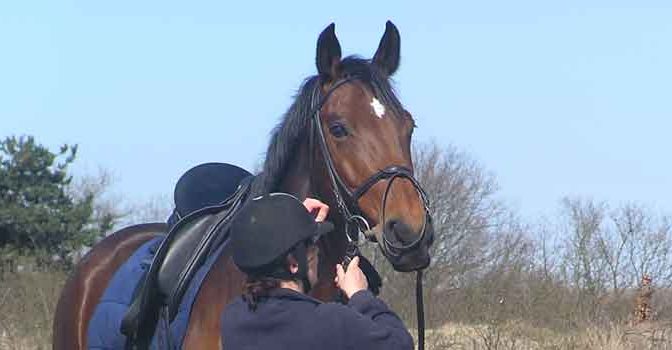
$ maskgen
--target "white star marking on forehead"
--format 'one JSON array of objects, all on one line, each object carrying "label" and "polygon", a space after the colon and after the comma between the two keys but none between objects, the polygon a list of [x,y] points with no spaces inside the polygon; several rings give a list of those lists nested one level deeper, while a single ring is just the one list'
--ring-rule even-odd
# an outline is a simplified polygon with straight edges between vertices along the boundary
[{"label": "white star marking on forehead", "polygon": [[369,104],[373,107],[374,112],[378,117],[382,119],[384,115],[385,111],[385,108],[383,104],[381,104],[379,100],[374,97],[373,99],[372,97],[372,102]]}]

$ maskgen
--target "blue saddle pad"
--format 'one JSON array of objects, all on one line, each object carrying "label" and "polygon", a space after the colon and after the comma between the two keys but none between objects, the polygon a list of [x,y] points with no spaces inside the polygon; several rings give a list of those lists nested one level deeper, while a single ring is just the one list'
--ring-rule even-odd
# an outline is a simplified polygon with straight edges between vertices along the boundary
[{"label": "blue saddle pad", "polygon": [[[151,263],[154,254],[165,237],[157,237],[140,246],[126,262],[117,270],[95,310],[88,327],[87,337],[88,341],[88,349],[103,350],[123,350],[127,338],[120,331],[121,322],[132,301],[133,292]],[[170,325],[168,334],[166,334],[164,323],[159,322],[152,344],[151,349],[157,349],[180,348],[186,333],[191,308],[205,277],[226,244],[224,243],[210,256],[196,274],[182,300],[176,317]]]}]

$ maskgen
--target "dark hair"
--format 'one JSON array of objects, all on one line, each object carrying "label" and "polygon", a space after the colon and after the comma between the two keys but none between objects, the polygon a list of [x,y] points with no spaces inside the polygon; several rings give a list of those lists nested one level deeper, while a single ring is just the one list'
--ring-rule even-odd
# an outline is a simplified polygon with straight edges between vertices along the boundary
[{"label": "dark hair", "polygon": [[248,276],[244,284],[242,299],[247,302],[248,306],[251,311],[255,311],[260,298],[268,296],[270,291],[279,287],[281,280],[273,277],[258,277]]},{"label": "dark hair", "polygon": [[[244,283],[242,296],[244,301],[247,302],[248,306],[251,311],[255,311],[260,299],[269,296],[269,292],[280,287],[282,280],[293,280],[303,284],[304,282],[296,276],[291,275],[286,266],[289,262],[288,260],[292,253],[290,252],[278,258],[267,266],[265,270],[258,271],[258,274],[252,275],[248,274]],[[313,243],[307,243],[308,247],[314,245]],[[284,275],[284,278],[279,278]]]}]

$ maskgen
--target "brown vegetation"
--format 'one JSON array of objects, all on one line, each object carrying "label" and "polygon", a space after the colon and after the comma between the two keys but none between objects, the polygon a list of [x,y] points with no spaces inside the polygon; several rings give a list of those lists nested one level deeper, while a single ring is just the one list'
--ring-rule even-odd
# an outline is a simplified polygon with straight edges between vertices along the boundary
[{"label": "brown vegetation", "polygon": [[[415,163],[417,175],[431,198],[436,233],[432,265],[425,275],[425,299],[428,330],[427,349],[614,349],[672,349],[672,222],[669,217],[657,215],[644,206],[628,203],[612,207],[605,203],[589,199],[567,198],[561,202],[558,215],[535,223],[523,223],[498,197],[495,178],[467,155],[453,148],[443,149],[429,144],[415,149]],[[0,267],[0,324],[0,349],[47,349],[50,343],[51,318],[58,293],[65,277],[64,271],[15,273],[17,265],[31,265],[26,259],[3,256],[1,260],[14,267]],[[384,279],[383,296],[411,328],[416,327],[415,314],[414,275],[395,273],[375,246],[365,245],[364,252],[378,268]],[[161,207],[155,202],[149,209]]]},{"label": "brown vegetation", "polygon": [[[34,259],[20,257],[15,259],[16,263],[13,270],[6,269],[0,276],[0,350],[51,349],[51,332],[53,315],[60,290],[66,278],[66,273],[53,267],[45,271],[33,271]],[[22,271],[17,271],[17,267],[23,267]]]}]

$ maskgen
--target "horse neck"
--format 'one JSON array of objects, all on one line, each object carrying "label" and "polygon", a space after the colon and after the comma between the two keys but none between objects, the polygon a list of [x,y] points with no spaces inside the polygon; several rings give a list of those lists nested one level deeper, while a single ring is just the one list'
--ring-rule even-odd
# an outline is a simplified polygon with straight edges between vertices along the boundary
[{"label": "horse neck", "polygon": [[279,191],[289,193],[294,195],[298,198],[303,199],[312,194],[311,187],[311,181],[309,154],[306,146],[301,145],[290,161],[285,174],[279,185]]},{"label": "horse neck", "polygon": [[302,199],[308,197],[317,198],[330,206],[330,212],[327,219],[334,224],[335,230],[323,238],[320,245],[320,282],[312,294],[323,300],[330,300],[335,296],[336,292],[333,282],[336,263],[342,262],[347,244],[344,221],[339,212],[330,184],[325,164],[316,147],[309,151],[308,143],[304,142],[298,148],[285,176],[280,185],[280,191],[293,194]]}]

